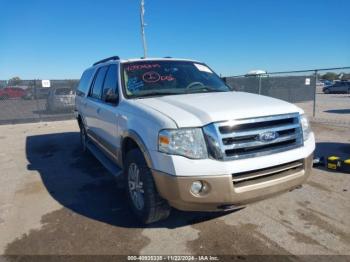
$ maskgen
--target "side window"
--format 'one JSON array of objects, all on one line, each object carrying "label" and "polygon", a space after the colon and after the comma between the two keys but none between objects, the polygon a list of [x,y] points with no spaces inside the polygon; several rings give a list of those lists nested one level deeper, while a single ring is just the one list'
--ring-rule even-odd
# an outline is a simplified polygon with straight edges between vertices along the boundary
[{"label": "side window", "polygon": [[103,88],[102,96],[102,100],[104,100],[105,102],[106,96],[107,95],[118,95],[118,66],[114,64],[112,65],[110,65],[106,76]]},{"label": "side window", "polygon": [[84,96],[88,91],[90,86],[89,86],[91,79],[93,75],[94,70],[92,69],[87,69],[83,74],[79,82],[77,90],[77,95],[80,96]]},{"label": "side window", "polygon": [[106,66],[100,68],[99,69],[95,78],[95,80],[91,91],[90,92],[90,96],[93,98],[100,99],[101,97],[101,93],[104,81],[108,67]]}]

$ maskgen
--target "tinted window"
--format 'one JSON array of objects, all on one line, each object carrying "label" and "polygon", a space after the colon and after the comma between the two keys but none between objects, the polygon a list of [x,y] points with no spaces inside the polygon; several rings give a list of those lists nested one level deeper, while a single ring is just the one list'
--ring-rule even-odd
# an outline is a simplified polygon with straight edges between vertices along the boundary
[{"label": "tinted window", "polygon": [[91,97],[99,99],[101,98],[101,93],[104,81],[108,67],[104,66],[106,67],[102,67],[98,70],[97,75],[94,82],[92,90],[90,94]]},{"label": "tinted window", "polygon": [[103,89],[102,98],[104,100],[107,93],[112,93],[116,94],[118,91],[118,69],[117,65],[110,65],[105,80]]},{"label": "tinted window", "polygon": [[80,80],[78,87],[77,95],[83,96],[84,95],[88,92],[90,81],[92,77],[94,71],[93,69],[89,69],[84,72]]}]

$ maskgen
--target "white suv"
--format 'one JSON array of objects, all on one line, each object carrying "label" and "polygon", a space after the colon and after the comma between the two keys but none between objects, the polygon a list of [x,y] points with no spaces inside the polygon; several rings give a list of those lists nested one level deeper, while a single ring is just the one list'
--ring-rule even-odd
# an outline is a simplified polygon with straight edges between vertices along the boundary
[{"label": "white suv", "polygon": [[292,104],[276,99],[259,95],[233,91],[206,65],[200,62],[190,60],[169,58],[121,60],[117,57],[111,57],[98,62],[84,72],[80,81],[76,98],[76,115],[80,128],[82,146],[84,150],[89,149],[110,172],[124,182],[128,192],[127,196],[132,209],[139,219],[145,223],[151,223],[167,217],[172,206],[181,210],[202,211],[222,211],[231,210],[257,200],[300,186],[310,174],[315,143],[314,135],[311,131],[308,122],[301,109]]}]

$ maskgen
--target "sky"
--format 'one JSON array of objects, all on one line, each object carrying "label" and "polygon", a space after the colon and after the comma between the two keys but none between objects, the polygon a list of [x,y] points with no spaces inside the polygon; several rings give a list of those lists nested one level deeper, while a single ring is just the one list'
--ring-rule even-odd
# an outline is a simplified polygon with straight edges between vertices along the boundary
[{"label": "sky", "polygon": [[[270,72],[275,71],[298,70],[331,67],[350,66],[350,0],[319,0],[315,1],[293,0],[172,0],[145,0],[146,35],[148,47],[148,56],[153,57],[162,57],[166,56],[195,59],[206,63],[218,73],[227,76],[244,74],[253,69],[262,69]],[[144,56],[140,32],[140,0],[0,0],[0,80],[18,76],[23,79],[58,79],[79,78],[83,70],[98,60],[118,54],[121,58],[132,58]]]}]

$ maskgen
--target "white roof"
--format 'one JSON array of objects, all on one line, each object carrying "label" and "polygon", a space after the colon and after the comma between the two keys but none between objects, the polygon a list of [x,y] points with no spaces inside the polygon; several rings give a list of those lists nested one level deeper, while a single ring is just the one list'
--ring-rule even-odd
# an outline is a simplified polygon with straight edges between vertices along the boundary
[{"label": "white roof", "polygon": [[268,73],[264,70],[253,70],[249,71],[246,75],[258,75],[264,74]]}]

